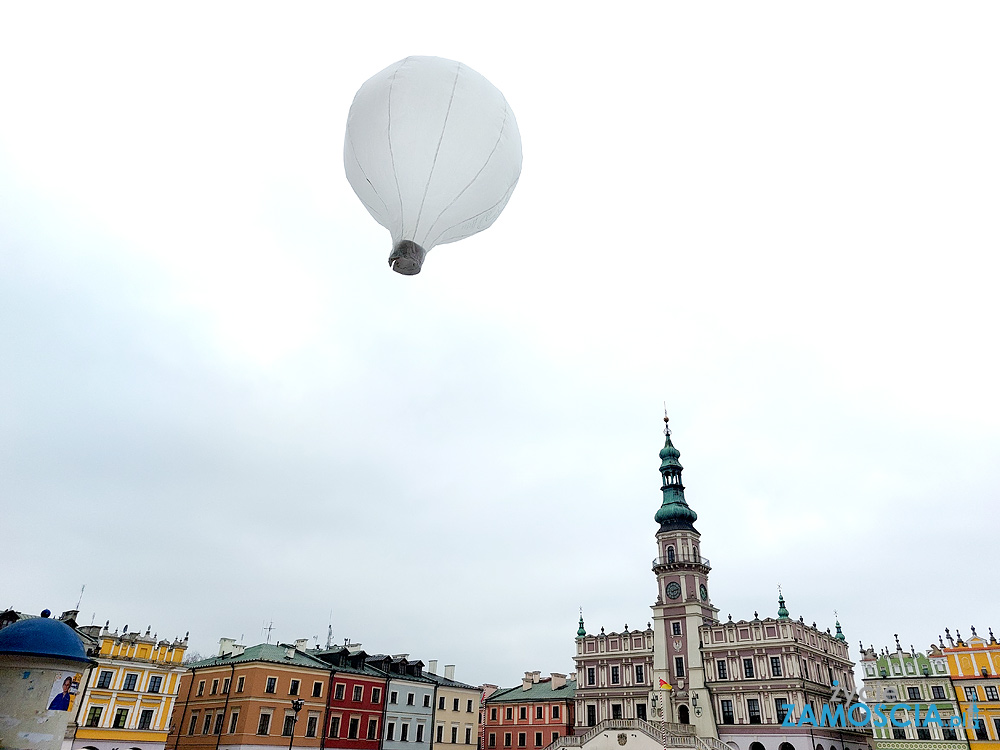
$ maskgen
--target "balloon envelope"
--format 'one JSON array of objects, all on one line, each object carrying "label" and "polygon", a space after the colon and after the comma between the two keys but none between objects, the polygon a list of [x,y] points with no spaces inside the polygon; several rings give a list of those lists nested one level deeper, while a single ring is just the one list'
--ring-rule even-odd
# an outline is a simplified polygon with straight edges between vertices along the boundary
[{"label": "balloon envelope", "polygon": [[482,76],[462,63],[435,57],[409,57],[386,68],[365,82],[356,94],[348,116],[344,152],[346,174],[353,189],[373,217],[391,233],[393,248],[389,261],[394,270],[409,275],[418,273],[426,253],[436,245],[454,242],[488,228],[502,212],[518,181],[522,160],[520,136],[514,115],[501,92]]}]

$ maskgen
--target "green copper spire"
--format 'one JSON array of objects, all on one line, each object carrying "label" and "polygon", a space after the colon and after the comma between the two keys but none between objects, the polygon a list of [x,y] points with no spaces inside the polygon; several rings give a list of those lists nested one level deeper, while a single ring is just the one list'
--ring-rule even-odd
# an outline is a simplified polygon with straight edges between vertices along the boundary
[{"label": "green copper spire", "polygon": [[582,614],[582,609],[581,609],[578,629],[577,633],[577,637],[582,637],[587,635],[584,625],[584,622]]},{"label": "green copper spire", "polygon": [[835,638],[841,641],[847,641],[842,631],[841,625],[837,619],[836,624],[836,633]]},{"label": "green copper spire", "polygon": [[779,606],[778,611],[778,619],[783,620],[789,619],[789,613],[786,607],[784,599],[779,586],[779,597],[778,602]]},{"label": "green copper spire", "polygon": [[697,518],[697,514],[687,505],[683,492],[684,488],[681,479],[683,468],[678,460],[681,453],[672,444],[668,418],[665,414],[664,418],[665,426],[664,433],[666,437],[664,446],[659,453],[661,460],[660,472],[663,482],[661,489],[663,496],[662,504],[654,516],[654,520],[659,523],[661,531],[676,529],[689,529],[694,530],[693,523]]}]

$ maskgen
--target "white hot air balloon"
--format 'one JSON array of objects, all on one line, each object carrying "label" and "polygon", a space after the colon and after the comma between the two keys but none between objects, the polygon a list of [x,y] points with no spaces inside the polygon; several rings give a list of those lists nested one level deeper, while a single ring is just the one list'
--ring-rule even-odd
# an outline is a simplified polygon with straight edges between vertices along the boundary
[{"label": "white hot air balloon", "polygon": [[367,80],[356,94],[348,116],[344,152],[346,173],[350,184],[371,215],[391,233],[393,247],[389,262],[394,271],[408,275],[418,274],[426,254],[436,245],[455,242],[488,228],[502,212],[518,181],[522,162],[521,143],[515,117],[501,92],[482,76],[464,64],[442,58],[416,56],[399,61]]}]

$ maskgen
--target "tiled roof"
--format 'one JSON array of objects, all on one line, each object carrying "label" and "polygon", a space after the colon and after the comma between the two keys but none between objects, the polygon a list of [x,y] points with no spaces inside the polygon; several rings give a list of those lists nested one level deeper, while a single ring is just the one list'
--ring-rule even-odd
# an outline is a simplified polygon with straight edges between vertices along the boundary
[{"label": "tiled roof", "polygon": [[425,672],[423,676],[442,686],[460,689],[481,690],[480,687],[470,685],[447,678],[442,676],[427,672]]},{"label": "tiled roof", "polygon": [[[259,662],[279,663],[307,668],[329,670],[331,666],[324,662],[292,647],[272,644],[261,644],[244,649],[243,654],[218,656],[187,664],[189,669],[217,666],[226,666],[236,663]],[[289,658],[288,653],[290,648],[294,654]]]},{"label": "tiled roof", "polygon": [[547,678],[533,684],[527,691],[520,686],[498,690],[486,699],[486,703],[509,703],[559,700],[571,700],[575,697],[576,680],[567,680],[566,684],[560,688],[552,689],[551,684],[551,679]]}]

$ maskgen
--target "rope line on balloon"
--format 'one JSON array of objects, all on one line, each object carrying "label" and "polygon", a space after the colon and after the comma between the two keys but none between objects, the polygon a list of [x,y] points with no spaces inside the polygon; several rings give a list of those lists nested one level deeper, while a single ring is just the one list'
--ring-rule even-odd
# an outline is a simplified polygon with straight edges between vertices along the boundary
[{"label": "rope line on balloon", "polygon": [[[477,172],[470,181],[456,196],[439,214],[428,230],[428,236],[441,218],[461,197],[476,182],[486,169],[499,147],[509,118],[510,109],[505,99],[505,105],[504,120],[494,146],[483,165]],[[447,228],[438,235],[438,239],[449,230],[462,223],[462,222]],[[513,187],[507,193],[508,199]],[[495,206],[487,210],[492,210]],[[516,187],[516,179],[514,184]]]},{"label": "rope line on balloon", "polygon": [[387,95],[388,118],[387,136],[388,142],[388,147],[394,180],[397,188],[397,193],[399,202],[402,233],[405,237],[405,231],[403,206],[401,190],[398,175],[396,171],[395,161],[392,146],[392,94],[398,72],[406,62],[410,60],[409,56],[399,63],[391,78],[388,96]]},{"label": "rope line on balloon", "polygon": [[[372,188],[372,192],[379,200],[387,213],[389,210],[387,205],[378,192],[365,171],[358,157],[354,143],[349,130],[347,132],[348,143],[350,144],[351,152],[358,169],[368,184]],[[359,195],[358,197],[369,211],[374,215],[378,212],[373,210],[365,200]]]},{"label": "rope line on balloon", "polygon": [[[509,188],[502,199],[489,208],[472,217],[458,222],[450,226],[438,234],[431,246],[438,244],[438,240],[449,231],[454,228],[470,222],[495,210],[498,206],[503,207],[509,199],[517,184],[516,180]],[[478,233],[475,231],[452,240],[450,242],[458,241],[472,235]]]},{"label": "rope line on balloon", "polygon": [[458,67],[456,71],[450,96],[444,120],[439,138],[428,176],[414,228],[413,233],[415,238],[419,230],[419,225],[426,199],[433,176],[450,116],[451,111],[460,74],[463,66],[462,63],[457,63]]}]

